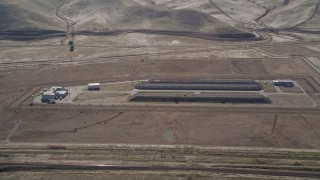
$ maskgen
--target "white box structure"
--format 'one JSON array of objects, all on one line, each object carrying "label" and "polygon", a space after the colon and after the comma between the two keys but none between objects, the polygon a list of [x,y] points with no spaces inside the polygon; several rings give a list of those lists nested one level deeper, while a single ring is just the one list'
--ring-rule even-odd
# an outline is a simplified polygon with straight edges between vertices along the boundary
[{"label": "white box structure", "polygon": [[52,100],[56,98],[56,93],[51,91],[46,91],[48,92],[43,92],[41,99],[42,102],[46,102],[50,100]]},{"label": "white box structure", "polygon": [[89,83],[88,86],[88,90],[91,90],[89,91],[94,90],[100,90],[100,83]]}]

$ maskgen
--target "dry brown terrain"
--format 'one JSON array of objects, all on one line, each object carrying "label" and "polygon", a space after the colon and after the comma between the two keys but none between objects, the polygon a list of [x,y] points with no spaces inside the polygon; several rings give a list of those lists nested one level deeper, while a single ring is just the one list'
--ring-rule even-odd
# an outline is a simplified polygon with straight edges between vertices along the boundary
[{"label": "dry brown terrain", "polygon": [[99,107],[67,107],[62,109],[58,106],[39,106],[31,107],[12,103],[25,93],[32,93],[29,88],[59,84],[65,85],[72,84],[83,84],[96,81],[105,82],[129,81],[143,76],[147,78],[178,78],[182,79],[225,78],[245,78],[268,79],[288,77],[305,80],[308,84],[302,84],[304,89],[308,91],[311,97],[316,97],[319,90],[319,86],[316,81],[319,77],[304,61],[297,58],[273,58],[269,59],[208,59],[186,60],[179,59],[161,60],[147,60],[142,64],[140,60],[130,59],[117,60],[105,63],[78,65],[52,66],[40,66],[26,70],[15,70],[19,73],[10,73],[13,71],[2,71],[1,81],[2,89],[1,95],[2,115],[1,137],[3,141],[18,142],[54,142],[85,143],[89,142],[102,143],[175,144],[186,144],[220,146],[244,146],[288,148],[307,148],[318,149],[319,124],[317,120],[319,117],[318,110],[311,108],[291,109],[278,109],[260,108],[256,110],[252,108],[241,108],[229,106],[217,108],[173,105],[168,106],[163,105],[128,107],[115,106]]},{"label": "dry brown terrain", "polygon": [[[260,0],[233,1],[229,0],[186,0],[95,0],[91,2],[82,0],[60,0],[55,3],[44,0],[6,0],[0,3],[0,102],[0,179],[39,178],[50,179],[105,179],[200,179],[264,179],[319,178],[320,120],[319,17],[319,2],[315,0],[274,0],[270,1]],[[254,93],[267,96],[273,103],[266,104],[198,103],[136,103],[128,101],[135,82],[150,79],[198,80],[203,79],[245,79],[258,80],[263,90]],[[70,102],[48,104],[37,102],[30,106],[30,102],[42,89],[57,85],[86,88],[87,83],[102,82],[101,91],[92,92],[82,91]],[[292,79],[296,87],[274,87],[270,81],[275,79]],[[73,41],[75,49],[71,53],[69,41]],[[221,94],[226,92],[203,92]]]}]

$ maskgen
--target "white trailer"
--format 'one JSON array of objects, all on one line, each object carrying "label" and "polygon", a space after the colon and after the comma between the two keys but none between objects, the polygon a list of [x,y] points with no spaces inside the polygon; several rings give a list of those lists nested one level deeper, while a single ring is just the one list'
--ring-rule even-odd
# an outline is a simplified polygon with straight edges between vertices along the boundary
[{"label": "white trailer", "polygon": [[88,86],[88,90],[92,91],[93,90],[100,90],[100,83],[89,83]]}]

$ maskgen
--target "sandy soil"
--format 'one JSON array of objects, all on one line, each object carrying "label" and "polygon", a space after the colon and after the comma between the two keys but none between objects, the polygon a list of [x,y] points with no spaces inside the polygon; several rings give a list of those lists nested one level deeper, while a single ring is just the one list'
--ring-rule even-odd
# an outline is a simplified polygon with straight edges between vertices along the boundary
[{"label": "sandy soil", "polygon": [[[168,145],[162,146],[147,145],[103,144],[55,144],[5,144],[0,150],[2,154],[1,161],[11,163],[9,164],[19,163],[19,165],[3,165],[2,168],[10,172],[2,173],[2,177],[15,179],[16,178],[32,179],[36,178],[55,179],[83,179],[91,178],[98,179],[162,179],[180,179],[184,180],[193,179],[199,180],[214,179],[239,179],[239,177],[251,180],[257,179],[297,179],[293,176],[306,177],[317,177],[319,173],[317,173],[319,156],[317,150],[307,150],[279,149],[275,150],[266,148],[233,148],[221,147]],[[56,164],[54,169],[47,169],[44,167],[52,163]],[[24,167],[22,163],[29,164],[38,164],[31,167]],[[73,169],[66,164],[74,164]],[[198,170],[192,170],[194,166]]]},{"label": "sandy soil", "polygon": [[[250,113],[241,114],[237,113],[226,114],[222,112],[221,113],[173,112],[139,112],[85,112],[69,111],[68,115],[61,113],[49,111],[45,111],[40,114],[34,113],[23,112],[14,117],[22,121],[10,141],[17,142],[63,142],[84,143],[88,142],[93,143],[131,143],[154,144],[186,144],[220,146],[247,146],[301,148],[319,148],[318,136],[316,132],[318,131],[319,124],[316,120],[318,116],[303,115],[304,118],[311,123],[314,130],[309,131],[309,126],[304,127],[304,121],[300,116],[294,115],[278,115],[277,118],[276,131],[273,130],[274,115],[257,113],[254,114]],[[2,124],[2,131],[9,132],[5,128],[12,127],[15,122],[7,122]],[[237,121],[233,122],[235,117],[237,117]]]},{"label": "sandy soil", "polygon": [[269,97],[274,105],[284,106],[297,107],[311,107],[315,106],[315,105],[311,98],[305,95],[293,95],[295,96],[289,95],[270,95],[267,97]]},{"label": "sandy soil", "polygon": [[261,21],[268,26],[275,28],[282,28],[291,27],[303,22],[309,18],[314,13],[314,9],[316,5],[317,1],[303,0],[292,0],[288,5],[279,7],[275,9],[272,10],[268,15],[264,17]]},{"label": "sandy soil", "polygon": [[[70,142],[125,143],[164,144],[190,144],[220,146],[249,146],[272,147],[309,148],[319,148],[317,133],[318,129],[318,114],[305,114],[302,110],[297,113],[286,114],[274,112],[237,112],[237,107],[229,107],[235,111],[226,113],[215,108],[200,112],[198,110],[166,109],[156,108],[148,110],[141,108],[99,110],[88,108],[80,108],[51,109],[49,105],[42,110],[32,107],[25,109],[8,110],[2,109],[0,138],[12,142]],[[306,77],[310,76],[319,78],[310,68],[300,60],[287,58],[273,59],[208,59],[186,60],[179,59],[175,60],[147,60],[141,64],[140,59],[118,60],[103,63],[87,65],[50,66],[8,71],[1,71],[0,85],[5,85],[1,92],[1,106],[6,107],[30,88],[36,86],[63,84],[85,84],[89,82],[114,82],[138,79],[142,76],[146,78],[223,78],[248,78],[253,77],[258,78],[295,77],[299,76]],[[279,126],[275,132],[271,132],[273,121],[277,114]],[[301,129],[302,117],[312,124]],[[299,82],[301,86],[306,87],[306,85]],[[110,87],[111,90],[119,87]],[[315,85],[311,88],[319,88]],[[309,128],[314,129],[309,132]],[[315,93],[319,91],[315,89]],[[12,135],[8,135],[13,131]]]},{"label": "sandy soil", "polygon": [[283,35],[276,35],[272,34],[271,37],[272,37],[272,41],[275,42],[293,42],[298,41],[298,39],[294,37]]},{"label": "sandy soil", "polygon": [[320,58],[309,57],[310,61],[312,61],[313,64],[320,69]]},{"label": "sandy soil", "polygon": [[89,104],[104,104],[123,103],[127,102],[129,97],[129,94],[123,93],[118,93],[100,92],[90,92],[88,93],[83,93],[79,94],[77,98],[73,100],[74,103]]},{"label": "sandy soil", "polygon": [[297,46],[280,46],[276,47],[267,47],[259,48],[264,51],[265,51],[270,54],[277,56],[290,56],[294,55],[312,57],[319,57],[320,55],[320,53],[306,48],[304,48]]},{"label": "sandy soil", "polygon": [[[122,34],[101,36],[75,36],[76,51],[70,54],[66,37],[48,39],[36,41],[12,41],[1,34],[0,50],[0,138],[1,154],[1,159],[13,159],[24,163],[33,160],[56,162],[63,160],[73,163],[75,159],[93,163],[100,162],[110,163],[112,158],[122,164],[135,163],[144,164],[146,159],[153,165],[173,165],[182,161],[186,166],[198,167],[193,164],[196,160],[208,166],[227,163],[234,165],[260,165],[264,166],[299,169],[319,166],[319,152],[307,157],[301,156],[306,151],[301,149],[320,150],[320,75],[303,59],[297,56],[307,57],[316,65],[320,56],[318,42],[320,36],[314,32],[318,24],[318,14],[314,11],[317,0],[291,0],[286,4],[281,0],[212,1],[202,0],[110,0],[107,7],[105,1],[98,0],[92,1],[76,0],[66,4],[61,4],[61,10],[55,3],[44,0],[17,0],[13,2],[5,0],[6,4],[0,4],[3,16],[0,21],[3,27],[17,29],[26,27],[39,30],[47,29],[66,30],[66,23],[55,16],[57,12],[74,20],[76,30],[110,31],[119,28],[165,29],[220,33],[250,32],[255,31],[266,38],[260,41],[221,41],[182,36],[122,32]],[[60,105],[27,105],[33,94],[42,88],[54,85],[75,86],[92,82],[108,83],[138,80],[151,78],[190,79],[258,79],[269,82],[274,79],[293,79],[303,88],[303,92],[295,88],[288,89],[280,88],[281,92],[269,84],[264,84],[263,88],[275,104],[282,107],[237,105],[210,106],[203,104],[109,104],[126,101],[127,95],[115,92],[120,90],[129,91],[132,83],[102,86],[102,90],[110,93],[84,91],[75,101],[84,104],[75,106],[67,103]],[[185,172],[131,171],[132,176],[128,176],[128,171],[118,171],[118,175],[106,170],[100,177],[100,170],[80,175],[75,170],[69,176],[61,176],[61,171],[49,172],[31,172],[1,173],[0,177],[25,179],[44,178],[104,179],[106,174],[111,179],[214,179],[223,179],[220,174],[205,174],[192,171]],[[101,151],[97,150],[96,156],[85,150],[75,150],[79,154],[63,149],[64,142],[73,148],[80,142],[91,148],[93,143],[108,144],[123,144],[135,146],[129,150],[121,146],[119,150]],[[36,153],[40,145],[25,154],[28,149],[24,149],[13,156],[7,154],[6,145],[20,147],[17,143],[32,143],[48,144],[57,143],[56,147],[48,146],[49,154]],[[187,148],[187,156],[182,156],[181,145],[198,145],[202,148],[208,147],[224,147],[215,152],[216,158],[206,151]],[[144,149],[142,145],[177,145],[169,155],[162,151]],[[273,148],[292,148],[292,152],[280,157],[276,154],[269,156]],[[264,28],[269,26],[276,28],[290,28],[274,30],[273,34]],[[254,149],[267,148],[253,155],[249,148]],[[53,156],[60,147],[66,154]],[[228,148],[235,152],[235,157],[229,153]],[[299,32],[300,28],[306,29],[306,33]],[[83,105],[94,102],[99,102],[94,105]],[[247,175],[240,177],[248,180]],[[225,179],[234,179],[233,175]],[[241,147],[245,151],[237,151]],[[141,152],[137,147],[143,148]]]},{"label": "sandy soil", "polygon": [[[0,47],[0,68],[6,69],[11,66],[16,67],[21,67],[54,64],[76,64],[83,63],[106,62],[112,61],[117,58],[122,59],[129,59],[133,58],[150,59],[179,58],[184,59],[209,58],[264,58],[270,55],[252,48],[245,48],[245,47],[225,49],[221,47],[214,45],[214,42],[210,42],[209,46],[196,46],[203,42],[205,43],[210,41],[196,39],[198,40],[195,43],[189,44],[194,39],[184,39],[181,37],[174,37],[158,36],[155,38],[151,38],[153,42],[160,40],[160,43],[157,43],[152,46],[132,44],[133,46],[129,44],[125,44],[125,40],[128,36],[105,38],[94,45],[94,41],[98,39],[93,37],[88,38],[80,37],[79,44],[82,44],[76,48],[76,52],[70,53],[67,46],[50,46],[46,45],[33,46],[30,44],[31,47]],[[116,43],[108,43],[115,40],[114,38],[123,40]],[[103,43],[107,43],[107,46],[102,46]]]},{"label": "sandy soil", "polygon": [[279,88],[282,92],[291,93],[303,93],[303,89],[302,91],[299,87],[295,86],[293,87],[279,87]]},{"label": "sandy soil", "polygon": [[277,92],[277,91],[273,85],[272,85],[271,81],[259,81],[262,87],[263,91],[269,93],[273,93]]}]

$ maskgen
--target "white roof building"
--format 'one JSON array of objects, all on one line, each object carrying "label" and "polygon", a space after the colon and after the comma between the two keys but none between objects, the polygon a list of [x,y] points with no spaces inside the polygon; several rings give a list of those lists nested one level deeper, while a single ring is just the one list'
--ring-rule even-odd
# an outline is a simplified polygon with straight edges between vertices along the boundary
[{"label": "white roof building", "polygon": [[44,101],[48,101],[49,100],[57,98],[56,97],[56,93],[52,91],[46,91],[48,92],[43,92],[42,97],[41,95],[41,100]]},{"label": "white roof building", "polygon": [[100,83],[89,83],[88,86],[100,86]]},{"label": "white roof building", "polygon": [[280,79],[278,80],[274,80],[271,82],[285,83],[293,83],[293,81],[288,79]]},{"label": "white roof building", "polygon": [[65,89],[61,86],[53,86],[49,89],[52,91],[60,91]]},{"label": "white roof building", "polygon": [[88,85],[88,89],[91,90],[99,90],[100,88],[100,83],[89,83]]}]

